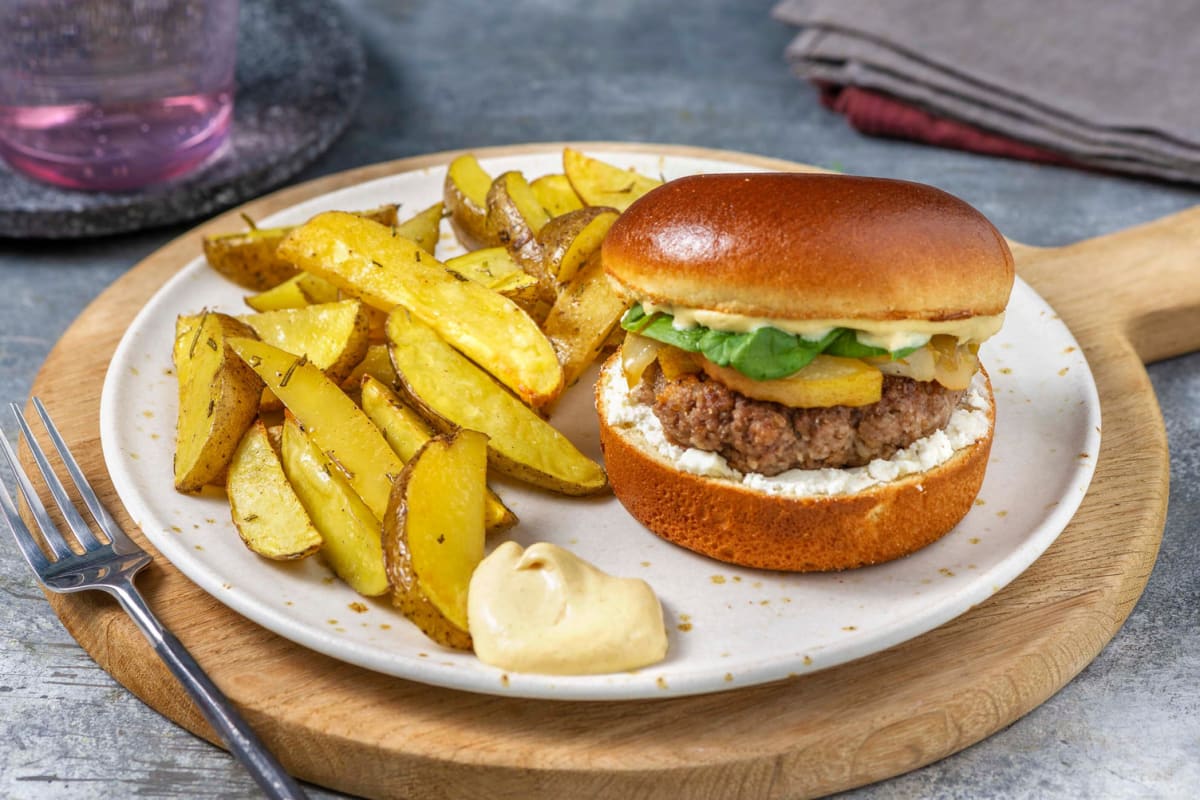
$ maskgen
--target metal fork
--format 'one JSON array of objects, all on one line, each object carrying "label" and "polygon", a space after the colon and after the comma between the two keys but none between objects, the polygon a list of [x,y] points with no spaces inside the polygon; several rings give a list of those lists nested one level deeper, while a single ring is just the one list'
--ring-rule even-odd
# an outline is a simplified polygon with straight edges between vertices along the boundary
[{"label": "metal fork", "polygon": [[23,555],[45,587],[58,593],[99,589],[115,596],[200,708],[201,712],[268,797],[281,800],[305,798],[305,794],[275,759],[185,648],[157,619],[133,584],[134,575],[151,562],[151,557],[125,535],[94,492],[39,399],[31,400],[81,497],[107,541],[99,539],[75,507],[16,403],[9,404],[46,484],[82,552],[73,551],[43,505],[1,429],[0,445],[51,555],[47,557],[20,516],[7,488],[0,486],[0,507]]}]

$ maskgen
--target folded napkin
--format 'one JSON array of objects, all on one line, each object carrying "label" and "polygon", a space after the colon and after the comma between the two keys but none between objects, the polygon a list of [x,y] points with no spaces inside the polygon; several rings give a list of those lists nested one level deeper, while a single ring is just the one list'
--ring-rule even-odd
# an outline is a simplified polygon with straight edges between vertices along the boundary
[{"label": "folded napkin", "polygon": [[1179,181],[1200,182],[1200,23],[1200,4],[1158,0],[1128,3],[1087,0],[1009,0],[1003,3],[964,3],[953,0],[892,0],[886,4],[860,0],[783,0],[774,9],[775,18],[804,27],[785,53],[797,74],[820,85],[826,104],[844,114],[863,132],[903,137],[992,154],[1141,174]]}]

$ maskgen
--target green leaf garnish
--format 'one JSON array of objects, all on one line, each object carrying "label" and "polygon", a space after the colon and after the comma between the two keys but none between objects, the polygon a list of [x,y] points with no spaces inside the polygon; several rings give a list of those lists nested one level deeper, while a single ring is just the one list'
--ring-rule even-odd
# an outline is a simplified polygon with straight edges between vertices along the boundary
[{"label": "green leaf garnish", "polygon": [[824,352],[830,355],[851,358],[860,358],[890,356],[892,360],[901,359],[920,349],[920,346],[904,348],[893,351],[889,351],[883,348],[875,347],[862,344],[858,341],[856,332],[849,329],[839,329],[838,335],[831,344]]}]

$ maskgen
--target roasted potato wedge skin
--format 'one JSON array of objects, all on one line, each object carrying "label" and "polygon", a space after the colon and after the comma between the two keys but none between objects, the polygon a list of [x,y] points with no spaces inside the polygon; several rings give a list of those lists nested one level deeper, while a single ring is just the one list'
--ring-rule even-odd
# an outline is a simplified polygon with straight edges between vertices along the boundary
[{"label": "roasted potato wedge skin", "polygon": [[230,316],[214,312],[206,312],[198,316],[177,318],[173,357],[179,387],[177,429],[174,468],[174,487],[181,492],[194,492],[209,484],[223,482],[225,471],[245,432],[256,418],[263,385],[262,380],[226,347],[231,337],[254,337],[252,329]]},{"label": "roasted potato wedge skin", "polygon": [[448,167],[443,189],[443,202],[449,214],[451,228],[462,245],[469,250],[500,245],[500,241],[488,230],[486,196],[493,179],[480,165],[473,154],[464,154],[453,160]]},{"label": "roasted potato wedge skin", "polygon": [[662,181],[628,170],[619,168],[598,159],[592,158],[573,148],[564,148],[563,155],[564,171],[576,193],[588,206],[607,206],[622,212],[637,199],[655,187],[661,185]]},{"label": "roasted potato wedge skin", "polygon": [[456,347],[532,405],[542,405],[556,398],[562,387],[562,370],[547,339],[533,319],[513,302],[479,284],[452,273],[409,240],[392,235],[391,229],[337,211],[318,215],[290,234],[280,246],[280,252],[307,270],[314,272],[383,311],[403,306],[433,326]]},{"label": "roasted potato wedge skin", "polygon": [[[361,408],[382,432],[386,440],[399,457],[407,463],[435,435],[428,423],[389,388],[370,376],[363,376],[361,393]],[[485,500],[485,526],[489,534],[501,532],[514,526],[518,521],[517,517],[489,487]]]},{"label": "roasted potato wedge skin", "polygon": [[435,252],[440,236],[440,222],[443,215],[444,202],[437,202],[419,213],[395,226],[397,234],[417,243],[422,249],[431,254]]},{"label": "roasted potato wedge skin", "polygon": [[313,525],[285,473],[278,455],[272,445],[266,427],[260,419],[247,430],[232,458],[228,472],[226,487],[233,522],[247,548],[259,555],[274,560],[297,560],[316,553],[322,545],[322,537]]},{"label": "roasted potato wedge skin", "polygon": [[596,359],[627,307],[626,303],[613,289],[604,272],[599,250],[595,250],[585,265],[564,287],[546,319],[543,328],[553,344],[564,369],[564,377],[568,386],[573,385],[588,366]]},{"label": "roasted potato wedge skin", "polygon": [[359,594],[371,597],[386,594],[391,587],[384,563],[381,522],[369,509],[336,466],[331,463],[316,443],[310,439],[294,416],[287,415],[284,422],[281,447],[283,468],[306,512],[323,539],[322,554],[335,573]]},{"label": "roasted potato wedge skin", "polygon": [[404,465],[388,445],[379,431],[354,402],[320,370],[303,359],[267,344],[250,339],[232,338],[228,344],[262,379],[303,427],[307,435],[346,479],[377,519],[381,519],[386,510],[392,482]]},{"label": "roasted potato wedge skin", "polygon": [[537,235],[543,250],[545,268],[559,287],[568,282],[600,247],[609,229],[619,216],[619,212],[610,208],[591,206],[552,219]]},{"label": "roasted potato wedge skin", "polygon": [[537,278],[543,299],[553,302],[554,279],[546,269],[544,261],[544,250],[537,237],[538,232],[549,222],[549,217],[539,203],[525,178],[520,172],[510,171],[497,176],[487,194],[487,226],[525,271]]},{"label": "roasted potato wedge skin", "polygon": [[240,320],[249,325],[260,340],[296,355],[307,355],[309,363],[324,371],[332,380],[340,382],[364,359],[368,348],[368,320],[364,305],[359,300],[344,300],[336,302],[242,316]]},{"label": "roasted potato wedge skin", "polygon": [[446,432],[458,427],[480,431],[489,436],[489,461],[498,471],[537,486],[568,495],[594,494],[607,490],[607,479],[602,467],[581,453],[568,439],[443,340],[437,333],[405,310],[399,308],[389,316],[388,333],[392,362],[407,400],[439,429]]},{"label": "roasted potato wedge skin", "polygon": [[383,529],[385,561],[393,589],[393,603],[433,640],[448,647],[471,649],[467,615],[467,597],[471,575],[484,556],[484,506],[487,459],[486,436],[475,431],[461,430],[430,439],[407,465],[395,483]]},{"label": "roasted potato wedge skin", "polygon": [[276,255],[276,249],[290,228],[256,229],[235,233],[204,237],[203,250],[208,262],[213,269],[238,285],[256,291],[263,291],[278,284],[297,274],[297,268]]},{"label": "roasted potato wedge skin", "polygon": [[569,181],[564,174],[550,174],[541,176],[529,183],[536,198],[551,218],[559,216],[584,207],[583,203],[571,186]]}]

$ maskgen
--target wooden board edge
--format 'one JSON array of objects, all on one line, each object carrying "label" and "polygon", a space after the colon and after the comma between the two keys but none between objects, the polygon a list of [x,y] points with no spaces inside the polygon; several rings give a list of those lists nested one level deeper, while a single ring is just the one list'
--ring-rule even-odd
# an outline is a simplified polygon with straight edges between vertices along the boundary
[{"label": "wooden board edge", "polygon": [[[1132,574],[1120,586],[1111,588],[1112,601],[1110,623],[1096,625],[1096,617],[1090,613],[1080,615],[1081,619],[1072,618],[1070,629],[1092,645],[1076,651],[1077,669],[1073,672],[1058,670],[1052,679],[1043,682],[1046,688],[1035,691],[1031,689],[1025,696],[1025,700],[1014,707],[1016,713],[1009,718],[998,718],[983,726],[962,725],[964,731],[973,731],[969,735],[955,740],[946,747],[920,750],[927,753],[928,757],[920,757],[901,764],[892,763],[881,769],[842,775],[835,781],[826,780],[824,785],[808,784],[800,780],[799,774],[793,774],[795,768],[790,761],[799,755],[795,753],[784,754],[776,753],[745,755],[742,759],[708,766],[700,772],[708,772],[707,767],[719,767],[726,775],[732,771],[740,773],[746,778],[759,774],[769,765],[774,770],[783,769],[782,775],[792,775],[793,788],[804,791],[830,791],[846,788],[897,774],[894,770],[898,765],[907,770],[933,761],[983,738],[1042,702],[1088,663],[1115,632],[1139,596],[1149,574],[1149,569]],[[173,241],[115,283],[90,306],[57,346],[48,361],[62,361],[65,357],[63,351],[77,344],[69,338],[77,326],[92,322],[92,317],[102,312],[111,320],[112,310],[106,306],[118,298],[127,302],[126,294],[136,286],[153,291],[155,282],[169,277],[171,264],[186,263],[198,253],[197,238],[207,230],[219,227],[219,222],[237,211],[221,217]],[[344,175],[333,176],[280,192],[250,204],[246,207],[265,214],[294,203],[301,199],[362,180],[389,174],[398,169],[414,168],[414,163],[421,167],[432,165],[437,158],[447,158],[445,154],[435,154],[415,161],[403,160],[389,164],[363,168]],[[1141,532],[1140,540],[1143,546],[1135,560],[1145,562],[1147,557],[1145,544],[1150,543],[1156,551],[1165,517],[1165,478],[1160,478],[1161,482],[1150,481],[1158,491],[1126,500],[1126,508],[1133,503],[1147,512],[1138,520],[1138,528]],[[1162,454],[1154,453],[1151,460],[1158,459],[1164,475],[1166,470],[1165,437],[1153,398],[1153,391],[1123,395],[1130,400],[1131,411],[1138,420],[1139,425],[1153,429],[1155,421],[1162,441]],[[126,674],[133,690],[148,703],[157,708],[163,705],[161,686],[156,686],[157,670],[152,670],[146,674]],[[513,774],[514,766],[498,764],[476,764],[481,787],[507,774],[518,785],[529,781],[529,770],[519,769]],[[77,630],[85,637],[91,635],[123,638],[117,631],[122,627],[118,620],[105,620],[102,624],[94,625],[76,626],[72,634]],[[205,736],[204,725],[198,732],[195,726],[198,715],[183,712],[168,706],[162,711],[186,727]],[[483,155],[501,155],[538,150],[559,145],[531,145],[518,148],[492,148],[476,151]],[[105,662],[96,656],[102,667],[117,675],[119,680],[126,681],[118,672],[129,672],[112,658],[112,647],[103,647]],[[1097,472],[1097,478],[1114,470],[1115,464],[1109,461],[1117,455],[1105,451],[1103,444]],[[1101,387],[1102,397],[1110,397],[1119,385],[1110,383],[1116,378],[1103,378],[1098,371],[1097,380]],[[678,787],[678,776],[673,769],[654,773],[668,779],[663,789]],[[55,595],[52,600],[59,601],[55,605],[61,616],[78,611],[62,601],[69,599]],[[630,143],[615,146],[609,145],[615,151],[626,149],[634,150],[657,146]],[[987,608],[1003,602],[1010,587],[979,608]],[[901,649],[921,647],[922,640],[944,629],[939,629],[902,646]],[[639,771],[635,770],[628,773],[645,791],[648,775],[636,775]],[[712,156],[713,152],[695,148],[681,148],[689,155]],[[757,693],[763,691],[776,692],[781,686],[774,685],[769,687],[757,687],[741,691]],[[1057,308],[1064,307],[1070,298],[1057,298],[1052,296],[1046,298]],[[1013,677],[1000,671],[994,674],[995,680],[1001,683],[1010,682]],[[1145,409],[1146,400],[1154,407],[1147,420],[1138,409]],[[395,754],[380,753],[382,758],[385,754],[393,770],[398,766],[393,759]],[[36,391],[44,384],[43,376],[41,372],[33,385]],[[596,143],[579,143],[583,149],[600,149]],[[112,608],[104,616],[123,616],[119,610]],[[440,765],[427,763],[423,771],[440,769]],[[260,715],[261,711],[248,704],[252,716]],[[811,679],[805,678],[788,685],[794,686]],[[569,778],[574,772],[563,770],[561,774]],[[310,779],[323,782],[321,776],[313,775]],[[374,793],[370,787],[363,787],[369,795]],[[417,755],[412,755],[418,761],[428,761]],[[1148,556],[1149,563],[1153,564],[1153,553]],[[810,678],[815,679],[826,673],[818,673]],[[186,258],[176,260],[186,251]],[[94,613],[94,608],[80,613]],[[893,730],[891,735],[900,734],[899,730]],[[546,777],[543,773],[538,780],[544,781]],[[887,651],[894,657],[898,651]],[[1073,522],[1068,532],[1078,523]],[[1080,516],[1084,516],[1084,509],[1081,509]],[[730,157],[723,153],[718,157]],[[879,658],[889,656],[880,653]],[[356,789],[338,786],[352,791]],[[1106,418],[1111,410],[1106,409]],[[302,777],[311,777],[301,772]],[[163,668],[162,674],[169,676]],[[884,726],[888,731],[892,726]],[[466,765],[457,765],[460,769]],[[835,668],[832,672],[843,668]],[[1090,621],[1091,625],[1083,624]],[[377,787],[374,791],[382,790]]]}]

